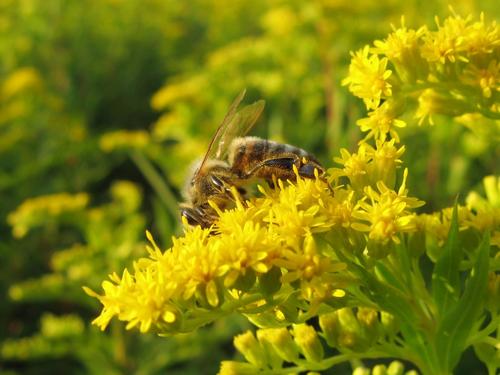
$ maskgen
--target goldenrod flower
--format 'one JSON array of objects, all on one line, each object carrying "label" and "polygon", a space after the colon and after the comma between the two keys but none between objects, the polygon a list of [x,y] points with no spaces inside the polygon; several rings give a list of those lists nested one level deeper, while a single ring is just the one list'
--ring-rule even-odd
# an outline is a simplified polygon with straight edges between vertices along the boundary
[{"label": "goldenrod flower", "polygon": [[428,71],[428,64],[422,57],[420,52],[421,38],[429,31],[425,25],[417,30],[409,29],[405,26],[405,21],[403,16],[399,29],[392,25],[393,32],[384,40],[378,40],[374,41],[374,46],[371,50],[372,53],[387,56],[396,69],[397,74],[401,81],[407,83],[411,83],[416,82],[418,78],[426,75]]},{"label": "goldenrod flower", "polygon": [[477,192],[471,192],[466,198],[467,208],[471,211],[465,221],[464,219],[464,224],[477,229],[478,231],[496,230],[492,235],[493,238],[497,232],[500,232],[500,177],[494,176],[488,176],[483,179],[483,183],[486,194],[486,198],[481,197]]},{"label": "goldenrod flower", "polygon": [[407,197],[406,180],[408,172],[406,168],[404,174],[403,181],[397,193],[389,188],[380,181],[377,185],[377,192],[369,186],[364,190],[370,202],[364,200],[359,202],[357,209],[353,212],[353,216],[362,221],[353,223],[352,227],[357,230],[369,233],[369,238],[375,241],[385,243],[392,241],[396,243],[400,242],[398,234],[405,232],[412,232],[416,230],[414,218],[409,209],[422,206],[425,203],[415,198]]},{"label": "goldenrod flower", "polygon": [[434,18],[438,27],[438,31],[426,33],[423,38],[423,45],[421,49],[422,56],[429,62],[438,62],[443,65],[447,62],[455,62],[459,59],[465,61],[467,61],[463,53],[464,49],[464,36],[466,35],[467,25],[471,18],[465,19],[457,16],[455,17],[450,17],[445,20],[443,25],[441,25],[438,17]]},{"label": "goldenrod flower", "polygon": [[487,67],[482,67],[472,64],[471,64],[466,68],[462,81],[476,87],[480,88],[482,95],[486,98],[491,98],[493,94],[500,91],[500,62],[496,60],[490,60]]},{"label": "goldenrod flower", "polygon": [[362,189],[369,184],[369,176],[367,176],[368,166],[372,159],[368,152],[368,145],[364,143],[361,143],[357,153],[351,153],[345,149],[340,149],[341,157],[335,157],[334,161],[339,164],[343,165],[343,168],[330,168],[328,171],[332,179],[337,179],[340,177],[344,176],[348,178],[352,187],[356,190]]},{"label": "goldenrod flower", "polygon": [[363,141],[365,142],[371,138],[375,138],[377,140],[386,140],[388,136],[398,142],[400,141],[396,128],[401,128],[406,126],[406,122],[397,118],[398,114],[394,106],[394,103],[390,101],[386,101],[378,108],[368,113],[369,117],[358,120],[357,124],[363,132],[368,132]]},{"label": "goldenrod flower", "polygon": [[[486,23],[484,13],[481,13],[478,21],[472,22],[472,17],[470,16],[465,19],[466,27],[462,35],[463,37],[462,48],[465,52],[468,58],[472,56],[491,54],[495,51],[496,48],[500,47],[500,29],[496,21],[489,24]],[[457,14],[453,17],[460,20],[457,22],[462,22]]]},{"label": "goldenrod flower", "polygon": [[388,80],[393,71],[387,69],[388,59],[384,57],[380,59],[376,54],[370,54],[370,47],[366,46],[355,53],[351,53],[352,58],[349,68],[349,76],[342,81],[342,85],[349,85],[349,89],[354,95],[363,99],[367,109],[376,109],[379,105],[381,100],[391,96],[392,92],[391,85]]},{"label": "goldenrod flower", "polygon": [[372,162],[370,165],[370,170],[371,180],[376,182],[381,181],[387,186],[391,187],[394,186],[396,175],[396,169],[402,162],[400,158],[405,153],[405,146],[397,147],[395,145],[396,140],[394,139],[388,141],[376,140],[376,147],[367,146],[368,153],[372,158]]},{"label": "goldenrod flower", "polygon": [[391,60],[398,60],[401,62],[405,62],[405,56],[409,55],[413,56],[416,51],[417,53],[420,38],[427,32],[427,27],[424,26],[416,30],[406,28],[404,16],[401,20],[401,27],[397,28],[393,25],[391,25],[393,32],[384,40],[377,40],[373,42],[375,47],[370,50],[374,53],[385,55]]},{"label": "goldenrod flower", "polygon": [[442,26],[436,16],[437,31],[428,33],[423,37],[422,56],[431,62],[437,62],[444,64],[448,61],[453,63],[458,60],[468,62],[472,56],[491,53],[500,46],[500,31],[495,21],[488,26],[484,20],[484,14],[481,14],[479,21],[473,23],[470,14],[466,19],[454,13],[454,16],[446,18]]},{"label": "goldenrod flower", "polygon": [[357,153],[350,154],[347,150],[341,149],[342,158],[334,158],[334,161],[344,166],[344,168],[333,168],[328,171],[332,178],[336,180],[340,177],[348,177],[350,185],[358,194],[362,194],[363,190],[366,186],[375,186],[380,180],[391,187],[394,184],[396,168],[401,162],[400,158],[405,150],[404,146],[397,148],[395,145],[397,139],[393,139],[386,142],[382,140],[377,140],[375,149],[367,143],[361,142]]},{"label": "goldenrod flower", "polygon": [[450,96],[448,92],[438,91],[431,89],[426,89],[418,96],[418,106],[415,114],[415,118],[418,119],[418,125],[421,125],[427,121],[431,125],[435,124],[433,116],[437,114],[446,115],[452,117],[458,116],[466,113],[469,108],[472,111],[471,107],[467,108],[468,104],[453,96]]},{"label": "goldenrod flower", "polygon": [[[487,24],[482,13],[479,20],[474,22],[472,16],[464,18],[454,14],[441,22],[436,18],[437,30],[431,30],[425,27],[414,30],[406,28],[403,18],[400,28],[393,27],[393,32],[384,40],[375,41],[372,48],[366,47],[352,56],[348,77],[343,81],[354,95],[363,99],[368,109],[374,109],[367,118],[359,120],[358,124],[367,134],[365,140],[373,137],[383,140],[389,135],[399,141],[394,127],[404,125],[399,118],[403,112],[409,108],[416,108],[413,114],[420,125],[426,121],[433,125],[435,120],[434,115],[444,115],[454,117],[469,113],[479,113],[490,118],[498,118],[499,107],[494,98],[500,89],[499,74],[500,29],[495,22]],[[397,104],[397,109],[391,108]]]}]

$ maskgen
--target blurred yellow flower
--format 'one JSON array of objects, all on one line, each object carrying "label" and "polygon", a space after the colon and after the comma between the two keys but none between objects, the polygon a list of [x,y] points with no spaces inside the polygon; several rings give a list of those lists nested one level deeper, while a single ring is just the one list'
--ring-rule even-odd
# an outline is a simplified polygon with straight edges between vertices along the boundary
[{"label": "blurred yellow flower", "polygon": [[140,130],[136,131],[130,131],[118,130],[120,131],[111,132],[104,134],[100,139],[100,146],[102,150],[106,152],[110,152],[116,149],[123,148],[142,148],[146,146],[149,142],[149,136],[148,132]]},{"label": "blurred yellow flower", "polygon": [[3,99],[9,98],[25,90],[32,90],[38,87],[43,83],[38,73],[34,68],[30,67],[24,67],[16,70],[12,73],[1,83],[0,90],[0,97]]},{"label": "blurred yellow flower", "polygon": [[297,17],[293,11],[287,6],[283,6],[278,8],[274,8],[267,12],[262,18],[262,24],[269,32],[278,36],[285,36],[292,32],[297,22]]},{"label": "blurred yellow flower", "polygon": [[500,92],[500,62],[496,60],[492,60],[488,62],[488,66],[483,68],[473,64],[469,65],[466,69],[464,73],[463,81],[473,86],[479,87],[482,91],[482,95],[486,98],[491,98],[494,93]]},{"label": "blurred yellow flower", "polygon": [[51,217],[55,217],[65,213],[69,213],[81,210],[85,208],[89,201],[89,196],[85,193],[71,194],[63,193],[48,195],[25,200],[17,209],[9,214],[7,218],[8,223],[13,227],[13,233],[16,238],[24,237],[31,228],[44,222]]}]

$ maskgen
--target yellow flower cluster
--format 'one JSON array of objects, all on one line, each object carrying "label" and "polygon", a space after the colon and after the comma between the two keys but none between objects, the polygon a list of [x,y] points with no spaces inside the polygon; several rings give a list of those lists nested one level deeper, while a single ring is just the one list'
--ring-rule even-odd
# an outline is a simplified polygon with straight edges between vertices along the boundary
[{"label": "yellow flower cluster", "polygon": [[127,131],[122,130],[118,131],[112,132],[106,134],[101,137],[100,142],[100,148],[106,152],[110,152],[116,149],[125,148],[144,148],[149,142],[149,136],[148,132],[142,130],[136,131]]},{"label": "yellow flower cluster", "polygon": [[97,296],[104,305],[104,310],[95,323],[104,329],[113,316],[129,322],[128,329],[138,324],[143,332],[154,329],[164,331],[189,331],[206,322],[200,316],[191,320],[188,315],[204,309],[239,309],[260,306],[269,290],[278,290],[294,282],[307,283],[303,297],[308,299],[331,298],[340,284],[334,276],[346,266],[335,259],[328,248],[318,245],[315,234],[327,231],[336,223],[329,219],[339,203],[323,180],[299,180],[297,185],[280,182],[277,191],[261,189],[265,196],[244,203],[237,196],[235,209],[220,212],[220,219],[213,229],[187,228],[184,237],[174,238],[172,248],[162,253],[149,235],[152,245],[149,259],[142,259],[135,263],[133,275],[126,270],[121,277],[115,274],[103,284],[105,296]]},{"label": "yellow flower cluster", "polygon": [[406,126],[405,122],[397,118],[414,107],[414,116],[420,124],[427,122],[434,125],[434,115],[458,116],[470,113],[480,113],[484,116],[494,119],[500,118],[500,109],[497,104],[500,93],[500,30],[496,22],[487,23],[482,14],[477,22],[470,16],[465,18],[455,14],[442,23],[436,18],[437,30],[429,30],[426,26],[417,30],[407,29],[403,18],[401,28],[393,28],[393,32],[384,40],[375,41],[373,47],[367,46],[357,52],[353,53],[348,77],[344,79],[343,85],[347,85],[352,93],[363,100],[369,112],[367,118],[358,120],[358,124],[364,132],[368,132],[367,138],[373,137],[384,140],[388,136],[399,141],[395,128]]},{"label": "yellow flower cluster", "polygon": [[89,196],[85,193],[72,194],[64,193],[55,194],[42,196],[25,200],[17,209],[9,214],[7,218],[8,223],[13,227],[13,233],[15,237],[20,238],[26,235],[29,230],[35,226],[45,222],[52,217],[56,217],[65,213],[78,211],[84,209],[87,205],[89,201]]},{"label": "yellow flower cluster", "polygon": [[[163,253],[148,234],[152,246],[149,250],[150,257],[135,262],[132,272],[125,270],[121,277],[115,274],[103,283],[104,296],[87,289],[89,294],[100,299],[105,308],[94,323],[104,329],[114,316],[128,323],[127,328],[138,326],[141,331],[178,332],[190,331],[230,311],[239,311],[266,325],[261,320],[265,311],[279,321],[294,315],[296,319],[313,314],[320,304],[345,296],[342,290],[347,278],[343,271],[347,265],[337,259],[334,248],[342,246],[349,251],[357,250],[340,238],[358,238],[359,246],[364,247],[367,241],[384,244],[390,241],[399,242],[399,233],[416,231],[411,210],[423,203],[407,196],[405,171],[403,183],[397,192],[391,190],[382,182],[378,182],[377,190],[367,187],[357,199],[351,187],[339,186],[333,190],[323,178],[303,179],[298,176],[296,183],[276,181],[277,189],[259,187],[262,196],[243,202],[235,192],[235,208],[223,211],[214,206],[220,218],[211,229],[203,229],[197,226],[186,229],[184,237],[173,238],[173,246]],[[276,300],[267,298],[272,295]]]},{"label": "yellow flower cluster", "polygon": [[7,77],[4,81],[0,83],[0,98],[3,100],[10,98],[24,91],[33,90],[41,86],[42,85],[42,81],[38,72],[34,68],[28,67],[24,67],[16,70]]},{"label": "yellow flower cluster", "polygon": [[[486,194],[486,198],[482,198],[477,192],[470,192],[466,199],[466,206],[458,206],[457,210],[459,226],[461,232],[474,231],[477,233],[483,233],[487,231],[491,231],[491,235],[490,244],[500,249],[500,177],[496,176],[486,176],[483,181]],[[416,220],[419,230],[423,232],[441,246],[446,240],[450,226],[452,217],[452,208],[448,208],[432,214],[422,214],[417,216]]]}]

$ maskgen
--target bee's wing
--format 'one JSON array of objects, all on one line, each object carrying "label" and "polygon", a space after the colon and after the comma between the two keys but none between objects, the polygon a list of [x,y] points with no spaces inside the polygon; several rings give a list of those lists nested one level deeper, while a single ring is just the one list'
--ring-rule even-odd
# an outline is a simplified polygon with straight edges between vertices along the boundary
[{"label": "bee's wing", "polygon": [[227,155],[228,149],[233,139],[239,136],[244,136],[251,128],[259,117],[263,110],[264,104],[263,100],[258,101],[250,105],[243,107],[239,112],[237,109],[245,95],[246,90],[243,90],[231,104],[226,115],[216,131],[209,145],[209,147],[194,177],[196,179],[207,160],[214,159],[223,160]]},{"label": "bee's wing", "polygon": [[255,123],[260,116],[264,108],[265,103],[262,99],[242,108],[240,111],[236,112],[232,119],[227,123],[224,129],[220,132],[220,136],[217,142],[218,146],[214,156],[216,159],[225,160],[231,143],[235,138],[245,136]]}]

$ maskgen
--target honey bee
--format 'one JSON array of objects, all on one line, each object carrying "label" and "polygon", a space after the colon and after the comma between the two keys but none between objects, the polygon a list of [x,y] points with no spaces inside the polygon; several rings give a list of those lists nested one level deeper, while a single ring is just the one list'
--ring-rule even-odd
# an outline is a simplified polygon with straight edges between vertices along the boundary
[{"label": "honey bee", "polygon": [[299,176],[307,178],[314,178],[316,169],[320,176],[326,172],[315,157],[303,149],[293,146],[251,136],[245,136],[260,116],[264,108],[264,101],[261,100],[237,110],[245,94],[244,89],[233,102],[211,141],[205,156],[195,169],[193,175],[187,182],[184,193],[186,202],[181,205],[181,214],[190,225],[199,225],[204,228],[210,227],[217,217],[215,210],[208,204],[209,199],[221,209],[229,208],[235,202],[230,187],[235,187],[244,198],[246,193],[245,186],[255,179],[265,180],[273,187],[273,178],[295,181],[296,177],[293,167],[297,168]]}]

